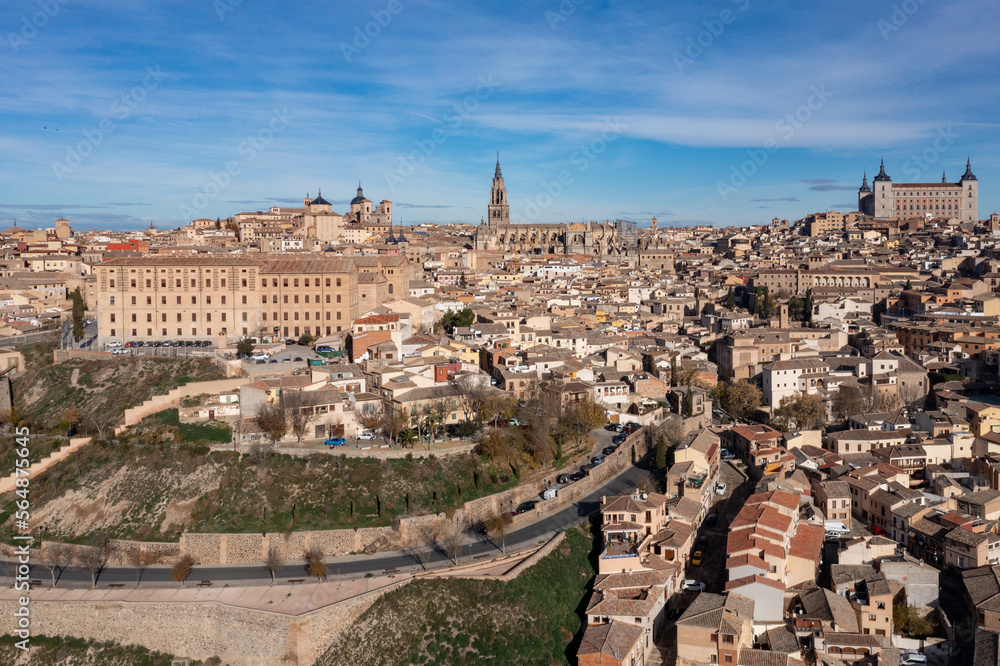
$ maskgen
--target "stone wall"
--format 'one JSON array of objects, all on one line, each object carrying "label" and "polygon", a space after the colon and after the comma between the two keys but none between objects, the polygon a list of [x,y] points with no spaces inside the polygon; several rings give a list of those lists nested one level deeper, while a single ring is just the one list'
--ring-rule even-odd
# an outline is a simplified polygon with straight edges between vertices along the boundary
[{"label": "stone wall", "polygon": [[[55,451],[48,456],[31,465],[28,474],[30,479],[34,479],[38,474],[44,471],[53,465],[65,459],[81,447],[91,442],[91,438],[87,437],[80,438],[71,438],[66,445]],[[16,472],[7,477],[0,479],[0,494],[6,493],[14,489],[16,484]]]},{"label": "stone wall", "polygon": [[[238,666],[311,665],[330,644],[382,595],[410,582],[411,577],[393,584],[297,615],[286,614],[234,606],[217,601],[155,601],[155,591],[140,597],[144,601],[120,599],[87,600],[87,594],[74,594],[54,600],[32,599],[31,607],[32,634],[75,636],[97,641],[115,641],[202,660],[218,655],[224,663]],[[17,591],[5,590],[0,593],[0,634],[11,634],[16,627]],[[224,594],[238,594],[240,589],[229,589]],[[321,584],[331,591],[336,583]]]},{"label": "stone wall", "polygon": [[216,394],[223,391],[232,391],[249,383],[250,379],[245,377],[239,378],[194,382],[177,387],[171,390],[165,395],[154,396],[140,405],[126,410],[123,425],[116,428],[115,435],[119,434],[148,416],[170,408],[179,407],[180,402],[183,398],[205,394]]}]

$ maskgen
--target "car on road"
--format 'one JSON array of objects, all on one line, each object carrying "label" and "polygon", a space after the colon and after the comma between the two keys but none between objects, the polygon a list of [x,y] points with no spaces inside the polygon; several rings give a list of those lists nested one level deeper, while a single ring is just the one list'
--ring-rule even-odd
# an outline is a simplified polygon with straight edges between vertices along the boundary
[{"label": "car on road", "polygon": [[709,515],[706,521],[707,527],[713,527],[717,524],[718,520],[718,515],[714,513]]},{"label": "car on road", "polygon": [[623,444],[626,440],[628,436],[623,433],[619,433],[612,437],[612,442],[615,444]]},{"label": "car on road", "polygon": [[691,565],[696,567],[701,566],[703,559],[703,551],[697,550],[694,554],[691,561]]},{"label": "car on road", "polygon": [[685,579],[683,582],[683,589],[686,591],[695,591],[697,592],[704,591],[706,587],[705,583],[703,582],[692,579]]},{"label": "car on road", "polygon": [[593,466],[597,466],[604,462],[606,456],[602,455],[591,457],[590,461]]},{"label": "car on road", "polygon": [[605,455],[609,455],[613,453],[617,450],[618,446],[607,446],[602,449],[602,454]]},{"label": "car on road", "polygon": [[126,355],[130,353],[130,349],[120,348],[116,348],[112,350],[112,354],[115,355]]},{"label": "car on road", "polygon": [[715,493],[718,495],[725,495],[727,488],[727,484],[723,482],[720,482],[716,484]]},{"label": "car on road", "polygon": [[356,436],[358,440],[373,441],[376,439],[376,435],[372,433],[368,432],[364,432]]},{"label": "car on road", "polygon": [[537,501],[527,501],[520,504],[512,513],[512,515],[518,515],[526,513],[530,511],[534,510],[537,505]]},{"label": "car on road", "polygon": [[570,478],[568,474],[561,474],[557,476],[556,481],[558,484],[563,485],[568,484]]},{"label": "car on road", "polygon": [[331,448],[337,446],[342,446],[346,445],[346,440],[342,437],[336,437],[334,438],[328,439],[323,443]]},{"label": "car on road", "polygon": [[575,482],[581,480],[587,476],[587,474],[581,471],[570,473],[569,478],[570,482]]}]

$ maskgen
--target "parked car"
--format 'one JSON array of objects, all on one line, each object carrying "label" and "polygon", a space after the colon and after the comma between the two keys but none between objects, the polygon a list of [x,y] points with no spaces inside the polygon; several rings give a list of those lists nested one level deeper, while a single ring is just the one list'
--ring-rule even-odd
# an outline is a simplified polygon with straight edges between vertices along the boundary
[{"label": "parked car", "polygon": [[736,455],[727,449],[723,448],[720,453],[720,458],[723,460],[730,460],[735,459]]},{"label": "parked car", "polygon": [[631,434],[639,430],[641,427],[638,423],[630,422],[624,426],[623,431],[628,434]]},{"label": "parked car", "polygon": [[918,652],[914,652],[910,651],[906,656],[899,661],[902,666],[925,666],[927,662],[926,656]]},{"label": "parked car", "polygon": [[334,351],[332,347],[325,345],[320,345],[315,348],[315,351],[319,353],[331,353]]},{"label": "parked car", "polygon": [[545,490],[541,495],[543,500],[549,500],[555,498],[557,495],[557,488],[553,487]]},{"label": "parked car", "polygon": [[616,432],[620,432],[623,428],[622,424],[614,423],[610,423],[605,426],[605,430]]},{"label": "parked car", "polygon": [[616,444],[623,444],[626,440],[628,436],[623,433],[619,433],[612,437],[612,442]]},{"label": "parked car", "polygon": [[111,349],[115,348],[119,348],[123,345],[120,341],[111,341],[107,343],[106,342],[105,347]]},{"label": "parked car", "polygon": [[837,532],[826,532],[825,535],[824,541],[829,542],[840,542],[841,538],[841,534]]},{"label": "parked car", "polygon": [[617,446],[607,446],[602,449],[602,454],[606,456],[611,454],[615,452],[617,448]]},{"label": "parked car", "polygon": [[584,478],[588,475],[581,471],[577,471],[569,475],[570,482],[576,482]]},{"label": "parked car", "polygon": [[561,474],[557,476],[556,481],[558,484],[563,485],[569,483],[569,474]]},{"label": "parked car", "polygon": [[696,543],[696,549],[702,551],[706,550],[709,544],[709,540],[707,536],[700,536]]},{"label": "parked car", "polygon": [[718,495],[725,495],[727,488],[727,484],[723,482],[720,482],[716,484],[715,493]]},{"label": "parked car", "polygon": [[265,361],[270,358],[268,354],[261,352],[259,352],[254,354],[249,357],[253,360],[260,361]]},{"label": "parked car", "polygon": [[683,582],[683,589],[686,591],[695,591],[697,592],[704,591],[706,587],[705,583],[703,582],[692,579],[685,579]]},{"label": "parked car", "polygon": [[358,440],[372,441],[376,439],[376,435],[372,433],[368,432],[364,432],[356,436]]},{"label": "parked car", "polygon": [[691,561],[692,566],[701,566],[703,559],[703,551],[697,550],[694,554]]},{"label": "parked car", "polygon": [[593,467],[593,465],[589,464],[585,464],[580,466],[579,472],[585,476],[589,476],[589,472]]},{"label": "parked car", "polygon": [[518,515],[526,513],[530,511],[534,510],[537,505],[537,501],[527,501],[520,504],[512,513],[514,515]]},{"label": "parked car", "polygon": [[593,466],[597,466],[604,462],[606,456],[602,455],[591,457],[590,461]]},{"label": "parked car", "polygon": [[334,438],[328,439],[323,443],[331,448],[337,446],[342,446],[346,445],[346,440],[342,437],[336,437]]},{"label": "parked car", "polygon": [[707,527],[713,527],[717,524],[718,520],[718,515],[714,513],[709,515],[706,521]]}]

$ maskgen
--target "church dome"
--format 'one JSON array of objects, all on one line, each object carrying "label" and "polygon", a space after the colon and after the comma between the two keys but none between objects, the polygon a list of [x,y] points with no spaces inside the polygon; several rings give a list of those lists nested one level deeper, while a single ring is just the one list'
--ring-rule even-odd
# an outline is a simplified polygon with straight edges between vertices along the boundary
[{"label": "church dome", "polygon": [[359,182],[359,186],[357,190],[357,196],[350,201],[351,205],[361,204],[367,200],[363,193],[363,190]]},{"label": "church dome", "polygon": [[310,201],[310,205],[332,205],[321,196],[321,189],[316,198]]}]

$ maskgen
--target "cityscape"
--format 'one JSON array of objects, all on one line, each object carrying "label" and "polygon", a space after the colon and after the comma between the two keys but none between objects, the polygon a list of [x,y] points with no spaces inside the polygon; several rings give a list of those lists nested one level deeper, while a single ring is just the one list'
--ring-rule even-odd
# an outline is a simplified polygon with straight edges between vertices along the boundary
[{"label": "cityscape", "polygon": [[578,664],[582,666],[1000,666],[1000,174],[990,81],[1000,9],[986,2],[940,7],[918,2],[877,4],[863,18],[840,7],[758,6],[750,0],[641,6],[574,1],[472,5],[396,0],[339,8],[307,2],[294,18],[237,0],[161,5],[43,0],[0,9],[4,35],[0,184],[0,664],[167,666]]}]

